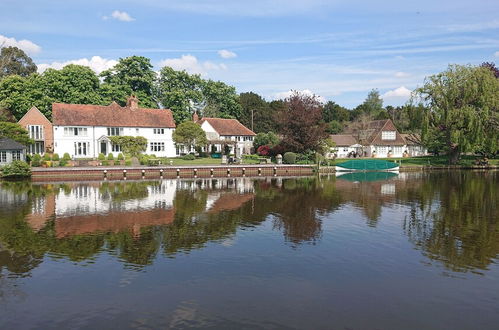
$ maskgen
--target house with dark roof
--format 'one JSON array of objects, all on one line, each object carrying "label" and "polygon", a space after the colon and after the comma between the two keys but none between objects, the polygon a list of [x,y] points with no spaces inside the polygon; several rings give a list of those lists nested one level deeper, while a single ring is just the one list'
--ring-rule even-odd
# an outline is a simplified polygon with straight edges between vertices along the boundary
[{"label": "house with dark roof", "polygon": [[355,148],[356,155],[366,157],[376,157],[383,158],[390,157],[421,156],[427,154],[427,152],[420,143],[417,147],[412,143],[415,143],[413,139],[409,142],[405,140],[409,137],[400,134],[390,118],[385,120],[377,120],[368,122],[354,129],[350,129],[347,133],[340,135],[331,135],[331,139],[336,143],[335,152],[337,157],[348,157]]},{"label": "house with dark roof", "polygon": [[54,143],[54,152],[62,155],[66,152],[74,158],[95,158],[101,153],[105,155],[112,154],[116,157],[121,151],[120,146],[112,144],[110,136],[141,136],[146,138],[148,142],[146,154],[153,154],[159,157],[170,157],[175,156],[175,148],[172,137],[173,132],[176,127],[171,110],[142,108],[138,107],[138,100],[134,95],[127,99],[127,104],[123,107],[114,102],[107,106],[53,103],[52,108]]},{"label": "house with dark roof", "polygon": [[235,119],[210,118],[206,117],[199,119],[195,113],[192,120],[197,122],[205,132],[209,143],[208,151],[223,152],[224,147],[228,145],[229,152],[237,157],[241,156],[243,154],[249,154],[253,146],[253,141],[256,134],[248,128]]},{"label": "house with dark roof", "polygon": [[0,137],[0,167],[9,164],[15,160],[19,160],[26,161],[26,146],[20,143],[9,138]]},{"label": "house with dark roof", "polygon": [[18,123],[24,128],[28,131],[29,137],[35,141],[32,145],[29,146],[28,151],[31,154],[42,154],[53,151],[53,128],[52,123],[48,120],[44,114],[39,111],[36,107],[32,107],[19,121]]}]

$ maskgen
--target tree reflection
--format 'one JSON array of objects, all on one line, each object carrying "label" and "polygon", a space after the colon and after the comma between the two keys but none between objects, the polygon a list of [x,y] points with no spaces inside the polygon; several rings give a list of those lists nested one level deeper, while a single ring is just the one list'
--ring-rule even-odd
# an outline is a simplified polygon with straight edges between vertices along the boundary
[{"label": "tree reflection", "polygon": [[[270,178],[253,180],[243,179],[218,180],[106,182],[86,184],[33,184],[29,182],[2,182],[0,192],[0,250],[0,275],[3,268],[11,273],[26,276],[49,255],[53,258],[65,258],[78,262],[94,258],[103,251],[112,254],[128,265],[138,268],[153,264],[159,253],[169,257],[204,247],[208,242],[225,240],[234,236],[239,228],[257,226],[270,219],[275,229],[281,231],[286,241],[295,247],[305,243],[315,244],[323,235],[323,219],[332,215],[341,207],[351,205],[361,210],[370,226],[376,226],[381,216],[383,207],[395,204],[403,205],[408,212],[402,225],[408,239],[433,260],[439,261],[452,270],[486,269],[499,253],[498,203],[499,199],[497,172],[482,173],[464,172],[444,172],[387,181],[351,182],[333,178]],[[80,203],[100,206],[81,214]],[[75,197],[75,211],[66,203]],[[64,208],[56,205],[59,198],[63,198]]]}]

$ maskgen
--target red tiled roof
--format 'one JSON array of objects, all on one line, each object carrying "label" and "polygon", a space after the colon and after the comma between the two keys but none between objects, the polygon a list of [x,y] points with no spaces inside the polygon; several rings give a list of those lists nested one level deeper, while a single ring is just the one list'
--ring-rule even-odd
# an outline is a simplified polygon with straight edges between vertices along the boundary
[{"label": "red tiled roof", "polygon": [[346,135],[337,134],[333,135],[329,135],[332,140],[336,145],[337,146],[349,146],[357,144],[357,142],[356,138],[352,135]]},{"label": "red tiled roof", "polygon": [[206,121],[212,126],[219,135],[224,136],[255,136],[256,134],[251,130],[246,127],[237,120],[235,119],[210,118],[202,118],[198,123],[201,125]]},{"label": "red tiled roof", "polygon": [[149,127],[174,128],[175,124],[171,110],[167,109],[158,109],[121,107],[115,101],[108,106],[54,103],[52,105],[52,116],[54,125],[67,126],[101,126],[124,127]]},{"label": "red tiled roof", "polygon": [[[368,128],[373,130],[373,132],[368,139],[371,145],[405,145],[405,141],[393,123],[389,118],[385,120],[378,120],[369,122]],[[394,140],[382,140],[382,131],[396,131],[396,136]]]}]

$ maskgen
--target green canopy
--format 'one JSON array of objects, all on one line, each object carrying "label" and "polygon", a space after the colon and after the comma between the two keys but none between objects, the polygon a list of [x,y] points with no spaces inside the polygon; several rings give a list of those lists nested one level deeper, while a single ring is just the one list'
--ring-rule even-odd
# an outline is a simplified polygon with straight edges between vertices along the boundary
[{"label": "green canopy", "polygon": [[351,172],[340,175],[337,178],[350,181],[369,182],[374,181],[378,181],[387,180],[398,176],[398,174],[393,172],[381,171],[377,172],[374,171],[370,172]]},{"label": "green canopy", "polygon": [[395,170],[400,166],[393,162],[384,160],[370,159],[360,159],[358,160],[350,160],[336,165],[337,169],[339,166],[339,170],[367,171],[391,170]]}]

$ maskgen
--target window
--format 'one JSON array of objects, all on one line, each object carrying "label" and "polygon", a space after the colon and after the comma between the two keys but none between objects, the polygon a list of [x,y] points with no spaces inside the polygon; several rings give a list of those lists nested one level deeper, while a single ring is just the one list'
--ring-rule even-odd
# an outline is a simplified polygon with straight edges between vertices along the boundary
[{"label": "window", "polygon": [[21,151],[17,150],[13,151],[12,152],[12,160],[21,160]]},{"label": "window", "polygon": [[121,148],[120,145],[112,144],[112,152],[121,152]]},{"label": "window", "polygon": [[121,127],[108,127],[107,130],[107,135],[110,136],[122,136],[123,134],[123,128]]},{"label": "window", "polygon": [[77,156],[85,156],[88,154],[89,150],[89,143],[87,142],[75,142],[74,145],[75,150],[74,155]]},{"label": "window", "polygon": [[165,129],[163,128],[154,128],[153,131],[154,134],[163,134],[165,133]]},{"label": "window", "polygon": [[136,133],[138,136],[139,132],[139,128],[136,128]]},{"label": "window", "polygon": [[64,127],[64,136],[87,136],[87,128],[85,127]]},{"label": "window", "polygon": [[150,145],[150,151],[154,152],[165,151],[165,143],[163,142],[151,142]]},{"label": "window", "polygon": [[395,140],[396,138],[396,131],[382,131],[382,140]]},{"label": "window", "polygon": [[44,139],[43,134],[43,126],[39,125],[28,125],[27,127],[28,129],[29,137],[35,140],[42,140]]},{"label": "window", "polygon": [[29,150],[30,154],[42,154],[45,152],[44,143],[43,141],[36,141],[35,143],[29,146]]},{"label": "window", "polygon": [[0,162],[4,163],[7,162],[7,152],[5,151],[0,151]]}]

